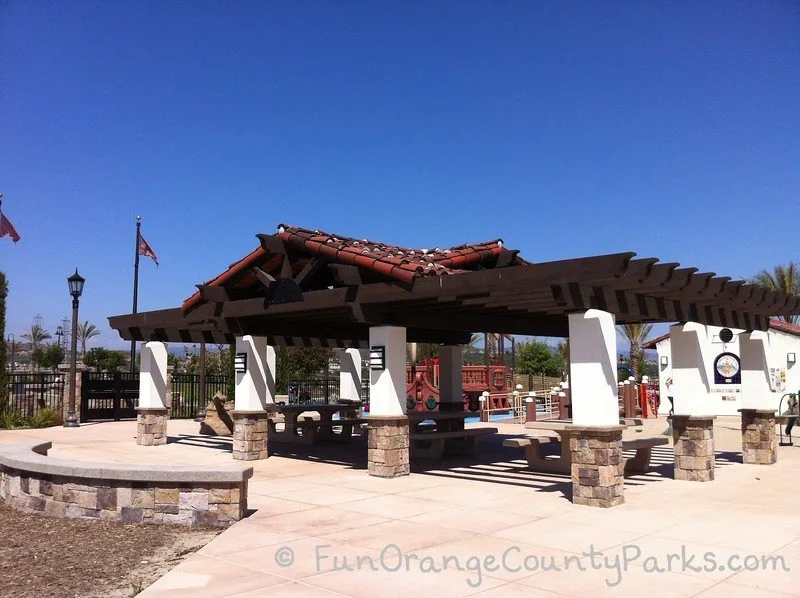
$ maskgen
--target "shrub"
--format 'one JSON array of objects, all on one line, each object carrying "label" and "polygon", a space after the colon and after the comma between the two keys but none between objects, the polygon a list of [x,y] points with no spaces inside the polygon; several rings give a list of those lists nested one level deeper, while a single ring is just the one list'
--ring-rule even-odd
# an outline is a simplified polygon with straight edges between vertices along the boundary
[{"label": "shrub", "polygon": [[60,414],[51,408],[44,408],[37,411],[27,422],[31,428],[45,428],[55,426],[62,423]]},{"label": "shrub", "polygon": [[12,429],[25,427],[26,421],[22,413],[13,409],[5,408],[0,414],[0,428],[5,429]]}]

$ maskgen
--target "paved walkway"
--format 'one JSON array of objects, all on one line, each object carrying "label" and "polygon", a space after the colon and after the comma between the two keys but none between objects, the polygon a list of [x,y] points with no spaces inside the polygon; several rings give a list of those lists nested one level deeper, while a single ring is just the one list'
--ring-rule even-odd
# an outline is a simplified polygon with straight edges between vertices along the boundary
[{"label": "paved walkway", "polygon": [[[796,486],[800,478],[800,447],[781,447],[776,466],[746,466],[736,461],[735,418],[720,419],[716,481],[708,484],[672,481],[670,447],[656,448],[652,473],[626,479],[626,505],[608,510],[574,506],[568,500],[569,477],[528,472],[520,451],[501,447],[499,437],[484,442],[479,457],[413,465],[413,475],[391,481],[369,477],[365,470],[366,444],[295,447],[274,444],[275,456],[256,463],[249,495],[253,515],[235,525],[140,594],[144,598],[194,596],[349,597],[474,596],[484,597],[645,595],[649,598],[692,596],[713,597],[800,595],[800,519]],[[169,425],[170,445],[159,447],[140,447],[135,444],[135,422],[92,424],[73,430],[0,431],[0,444],[36,438],[53,440],[51,456],[136,463],[195,464],[231,464],[230,439],[197,436],[197,423],[173,420]],[[646,423],[641,432],[630,429],[625,434],[643,436],[663,431],[664,420]],[[789,573],[768,564],[763,570],[761,555],[782,556]],[[501,435],[525,433],[521,425],[500,424]],[[758,570],[732,571],[730,566],[747,565]]]}]

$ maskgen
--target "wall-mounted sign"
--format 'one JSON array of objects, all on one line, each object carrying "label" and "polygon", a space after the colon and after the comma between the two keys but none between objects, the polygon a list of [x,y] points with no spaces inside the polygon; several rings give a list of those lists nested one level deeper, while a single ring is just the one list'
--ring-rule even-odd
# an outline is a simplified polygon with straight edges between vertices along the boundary
[{"label": "wall-mounted sign", "polygon": [[770,368],[769,372],[770,374],[770,386],[773,392],[785,392],[786,388],[786,369],[782,368]]},{"label": "wall-mounted sign", "polygon": [[741,380],[740,361],[738,356],[732,353],[726,352],[718,355],[714,362],[714,380],[715,384],[741,384]]},{"label": "wall-mounted sign", "polygon": [[729,343],[733,340],[734,336],[733,331],[728,328],[724,328],[720,330],[719,335],[720,340],[724,343]]},{"label": "wall-mounted sign", "polygon": [[385,346],[372,346],[370,349],[369,358],[370,370],[385,370]]},{"label": "wall-mounted sign", "polygon": [[247,353],[235,353],[234,364],[235,373],[245,373],[247,370]]}]

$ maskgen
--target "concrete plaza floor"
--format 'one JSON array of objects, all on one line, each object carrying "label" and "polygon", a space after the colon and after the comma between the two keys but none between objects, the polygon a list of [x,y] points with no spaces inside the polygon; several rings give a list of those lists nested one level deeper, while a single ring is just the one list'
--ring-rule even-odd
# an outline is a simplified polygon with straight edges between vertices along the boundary
[{"label": "concrete plaza floor", "polygon": [[[387,481],[366,475],[366,441],[357,439],[350,445],[293,446],[273,443],[270,459],[250,463],[256,472],[249,485],[250,516],[234,525],[140,594],[144,597],[302,596],[405,597],[416,595],[496,597],[618,595],[733,597],[800,595],[800,515],[797,486],[800,476],[800,447],[780,447],[778,463],[771,466],[741,465],[737,418],[717,418],[717,480],[708,484],[672,480],[672,452],[670,447],[656,447],[651,472],[625,479],[626,505],[606,510],[570,504],[570,477],[528,471],[521,451],[500,446],[502,438],[526,433],[520,424],[499,424],[500,435],[482,440],[476,457],[412,463],[412,475]],[[0,431],[1,444],[33,439],[53,440],[52,457],[153,464],[233,464],[230,438],[199,436],[197,422],[170,421],[168,446],[140,447],[135,444],[136,422],[86,424],[78,429]],[[626,438],[658,435],[667,425],[663,418],[626,431]],[[762,560],[763,555],[782,557],[783,561]]]}]

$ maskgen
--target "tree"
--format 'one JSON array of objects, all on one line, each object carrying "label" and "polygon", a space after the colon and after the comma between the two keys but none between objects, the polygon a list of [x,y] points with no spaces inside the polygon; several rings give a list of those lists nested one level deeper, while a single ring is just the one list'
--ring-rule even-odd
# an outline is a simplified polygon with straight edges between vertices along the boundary
[{"label": "tree", "polygon": [[533,375],[534,374],[556,377],[561,376],[563,368],[563,363],[557,356],[551,347],[546,343],[534,340],[529,342],[524,342],[517,345],[517,371],[523,374]]},{"label": "tree", "polygon": [[288,388],[288,383],[293,380],[303,380],[317,377],[327,371],[328,362],[332,354],[331,349],[320,347],[290,347],[278,346],[276,350],[276,381],[278,392]]},{"label": "tree", "polygon": [[108,352],[103,368],[106,372],[114,372],[126,366],[128,362],[128,358],[125,352],[114,350]]},{"label": "tree", "polygon": [[644,357],[644,352],[641,347],[649,335],[652,330],[652,324],[641,323],[636,323],[621,325],[617,327],[618,333],[630,344],[630,366],[633,372],[633,377],[639,382],[639,373]]},{"label": "tree", "polygon": [[77,335],[81,345],[81,353],[82,355],[86,353],[86,347],[88,340],[100,334],[99,329],[94,324],[90,324],[88,321],[78,324]]},{"label": "tree", "polygon": [[83,362],[87,367],[94,368],[98,372],[102,371],[108,352],[107,350],[101,347],[94,347],[83,355]]},{"label": "tree", "polygon": [[27,331],[20,336],[31,343],[31,349],[35,351],[41,343],[52,338],[49,332],[42,327],[40,323],[33,323]]},{"label": "tree", "polygon": [[32,354],[32,359],[37,366],[46,369],[51,369],[55,370],[60,363],[62,363],[66,355],[66,350],[57,343],[46,343],[37,347]]},{"label": "tree", "polygon": [[[782,292],[791,295],[800,295],[800,267],[793,261],[789,261],[787,266],[778,265],[774,267],[772,272],[763,270],[753,278],[751,282],[765,286],[773,290]],[[797,315],[790,315],[780,317],[788,323],[795,323],[799,320]]]}]

